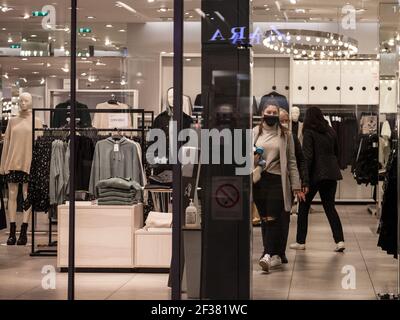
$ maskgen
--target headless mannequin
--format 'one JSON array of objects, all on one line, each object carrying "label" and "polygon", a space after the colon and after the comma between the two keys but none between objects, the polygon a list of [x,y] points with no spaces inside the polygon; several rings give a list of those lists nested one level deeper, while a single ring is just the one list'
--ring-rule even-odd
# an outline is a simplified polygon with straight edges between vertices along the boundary
[{"label": "headless mannequin", "polygon": [[[9,195],[8,196],[8,212],[10,223],[10,235],[7,244],[13,246],[16,242],[16,235],[17,201],[18,189],[19,183],[8,182]],[[32,96],[28,93],[22,93],[19,100],[20,110],[18,117],[19,125],[24,127],[23,131],[25,136],[25,129],[32,126]],[[31,212],[31,208],[23,211],[23,222],[21,229],[20,236],[17,243],[19,245],[26,245],[27,241],[27,230]],[[23,183],[22,185],[24,202],[28,197],[28,183]],[[22,154],[21,158],[30,160],[32,157],[32,153],[28,154],[28,150],[26,154]],[[5,168],[1,167],[2,174],[7,174],[10,172],[5,172]],[[13,130],[19,130],[17,127]],[[29,129],[26,134],[29,135]],[[4,164],[2,160],[2,167]],[[29,139],[29,136],[26,137]]]}]

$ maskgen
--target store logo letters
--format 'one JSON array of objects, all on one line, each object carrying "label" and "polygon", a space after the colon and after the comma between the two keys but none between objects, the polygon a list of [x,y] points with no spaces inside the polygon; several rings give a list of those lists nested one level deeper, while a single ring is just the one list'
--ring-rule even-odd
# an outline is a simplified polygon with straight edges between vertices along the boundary
[{"label": "store logo letters", "polygon": [[[210,39],[211,42],[222,41],[230,40],[232,44],[245,44],[247,39],[245,33],[247,27],[233,27],[230,31],[231,33],[229,38],[224,36],[221,29],[217,29]],[[342,28],[345,30],[356,30],[356,10],[354,6],[350,5],[347,5],[342,8],[342,15],[343,13],[342,22]],[[264,37],[262,30],[258,26],[254,32],[250,33],[249,37],[249,41],[251,45],[261,45]]]},{"label": "store logo letters", "polygon": [[55,30],[56,28],[56,8],[52,5],[46,5],[42,8],[42,12],[48,12],[48,13],[42,20],[42,28],[45,30]]},{"label": "store logo letters", "polygon": [[342,274],[346,274],[347,275],[343,277],[342,282],[342,288],[345,290],[356,290],[356,271],[355,267],[350,265],[347,265],[342,268]]}]

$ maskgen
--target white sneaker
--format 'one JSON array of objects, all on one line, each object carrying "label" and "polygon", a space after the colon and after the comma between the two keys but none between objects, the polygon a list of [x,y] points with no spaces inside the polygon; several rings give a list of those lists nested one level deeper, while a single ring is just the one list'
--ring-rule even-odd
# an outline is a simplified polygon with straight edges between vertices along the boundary
[{"label": "white sneaker", "polygon": [[268,273],[270,269],[271,263],[271,259],[269,255],[267,254],[262,258],[260,259],[259,264],[261,266],[262,270]]},{"label": "white sneaker", "polygon": [[280,257],[281,256],[275,255],[273,257],[272,255],[270,266],[271,268],[275,268],[280,266],[282,265],[282,261]]},{"label": "white sneaker", "polygon": [[345,244],[342,240],[341,242],[337,243],[337,245],[335,249],[335,252],[343,252],[345,249]]},{"label": "white sneaker", "polygon": [[291,244],[290,247],[290,249],[299,250],[304,250],[306,249],[305,244],[293,243],[295,244]]}]

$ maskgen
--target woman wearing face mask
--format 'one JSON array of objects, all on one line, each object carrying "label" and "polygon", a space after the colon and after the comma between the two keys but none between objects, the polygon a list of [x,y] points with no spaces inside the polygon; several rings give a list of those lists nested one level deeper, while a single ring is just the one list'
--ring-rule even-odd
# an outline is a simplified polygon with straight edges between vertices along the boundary
[{"label": "woman wearing face mask", "polygon": [[337,186],[337,181],[342,179],[337,157],[338,153],[338,146],[336,133],[329,125],[324,118],[320,109],[316,107],[309,107],[306,112],[303,130],[303,152],[304,156],[310,183],[309,193],[307,194],[305,202],[300,203],[297,226],[297,242],[289,247],[292,249],[304,250],[306,239],[308,223],[308,215],[311,203],[317,192],[319,192],[323,206],[331,228],[336,245],[335,252],[341,252],[345,250],[344,238],[342,226],[339,216],[335,208],[335,197]]},{"label": "woman wearing face mask", "polygon": [[261,219],[261,226],[264,251],[259,263],[263,270],[267,272],[272,268],[281,266],[282,262],[281,257],[283,244],[285,239],[282,229],[283,221],[282,216],[291,209],[292,203],[292,192],[299,196],[299,198],[303,199],[298,171],[296,161],[294,144],[292,136],[279,122],[279,108],[276,103],[270,102],[263,109],[261,114],[263,118],[262,123],[253,129],[254,143],[257,147],[261,147],[265,150],[262,156],[265,163],[261,178],[254,186],[253,191],[253,197]]}]

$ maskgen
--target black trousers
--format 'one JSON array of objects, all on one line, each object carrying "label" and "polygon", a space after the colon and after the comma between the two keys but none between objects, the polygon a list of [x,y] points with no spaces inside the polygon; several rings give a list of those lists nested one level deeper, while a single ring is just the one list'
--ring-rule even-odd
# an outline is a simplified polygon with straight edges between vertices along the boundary
[{"label": "black trousers", "polygon": [[263,254],[276,255],[282,256],[285,252],[289,227],[287,220],[287,214],[284,210],[284,200],[282,187],[281,176],[263,172],[260,181],[254,185],[253,192],[253,198],[258,210],[261,220],[261,226],[264,250]]},{"label": "black trousers", "polygon": [[337,186],[337,181],[331,180],[325,180],[320,182],[316,185],[310,186],[309,192],[306,196],[306,202],[300,202],[297,225],[297,243],[301,244],[305,244],[308,228],[308,216],[312,200],[313,200],[317,192],[319,191],[323,207],[331,228],[335,242],[336,243],[344,241],[343,231],[341,222],[338,214],[335,208],[335,197]]}]

